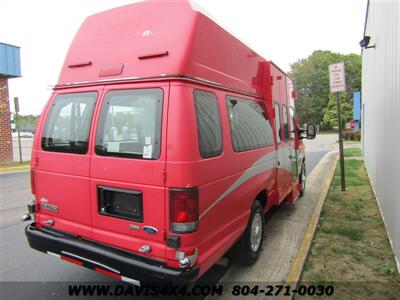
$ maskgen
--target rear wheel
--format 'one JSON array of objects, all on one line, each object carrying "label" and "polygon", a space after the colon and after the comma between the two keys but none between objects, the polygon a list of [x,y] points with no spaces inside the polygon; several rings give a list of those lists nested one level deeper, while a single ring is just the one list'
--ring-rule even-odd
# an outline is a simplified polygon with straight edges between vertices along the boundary
[{"label": "rear wheel", "polygon": [[301,189],[300,193],[300,197],[302,197],[304,194],[306,186],[306,170],[305,163],[303,163],[302,168],[302,170],[300,176],[300,181],[302,189]]},{"label": "rear wheel", "polygon": [[253,264],[259,256],[262,245],[263,240],[264,228],[264,217],[263,208],[259,201],[255,201],[251,210],[251,214],[247,225],[242,237],[235,246],[233,250],[233,258],[235,262],[240,264],[247,265]]}]

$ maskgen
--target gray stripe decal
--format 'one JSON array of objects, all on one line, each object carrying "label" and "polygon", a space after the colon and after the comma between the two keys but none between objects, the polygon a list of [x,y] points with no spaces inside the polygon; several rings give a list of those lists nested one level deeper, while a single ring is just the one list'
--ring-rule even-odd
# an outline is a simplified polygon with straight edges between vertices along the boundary
[{"label": "gray stripe decal", "polygon": [[277,155],[276,151],[273,151],[263,156],[255,162],[252,166],[245,170],[241,176],[221,195],[205,210],[203,212],[199,217],[201,218],[210,210],[221,201],[229,194],[236,189],[242,184],[250,179],[260,173],[277,167],[277,159],[276,155]]}]

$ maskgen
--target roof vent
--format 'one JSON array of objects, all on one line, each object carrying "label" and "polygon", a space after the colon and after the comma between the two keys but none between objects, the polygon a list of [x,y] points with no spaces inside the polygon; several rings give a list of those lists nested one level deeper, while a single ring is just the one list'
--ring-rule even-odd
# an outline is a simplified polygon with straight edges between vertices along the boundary
[{"label": "roof vent", "polygon": [[104,65],[102,66],[99,72],[99,77],[114,76],[121,75],[123,71],[124,65],[125,64],[119,63],[121,64],[116,64]]}]

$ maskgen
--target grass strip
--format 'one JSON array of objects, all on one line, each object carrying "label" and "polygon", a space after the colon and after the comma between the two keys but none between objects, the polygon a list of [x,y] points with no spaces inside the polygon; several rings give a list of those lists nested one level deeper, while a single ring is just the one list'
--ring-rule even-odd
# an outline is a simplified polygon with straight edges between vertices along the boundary
[{"label": "grass strip", "polygon": [[[400,299],[400,278],[384,225],[363,161],[357,160],[345,160],[346,183],[347,191],[341,192],[340,188],[340,169],[338,164],[328,195],[321,213],[320,221],[304,266],[299,285],[324,285],[331,284],[335,287],[334,299]],[[308,298],[297,296],[296,299]]]},{"label": "grass strip", "polygon": [[361,149],[359,148],[345,148],[344,151],[344,157],[357,157],[361,156]]}]

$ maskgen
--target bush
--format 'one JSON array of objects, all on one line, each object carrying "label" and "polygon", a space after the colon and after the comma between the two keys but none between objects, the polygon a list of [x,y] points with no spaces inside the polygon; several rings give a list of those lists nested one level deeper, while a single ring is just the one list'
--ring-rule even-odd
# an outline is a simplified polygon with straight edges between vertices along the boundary
[{"label": "bush", "polygon": [[342,138],[347,141],[348,140],[352,139],[351,138],[351,136],[353,132],[351,129],[347,129],[343,131],[342,134]]},{"label": "bush", "polygon": [[362,132],[358,131],[355,137],[356,140],[359,141],[361,140],[361,133]]},{"label": "bush", "polygon": [[351,129],[347,129],[342,132],[342,138],[347,141],[349,140],[353,141],[354,140],[360,141],[361,137],[361,133],[360,132],[356,132]]}]

